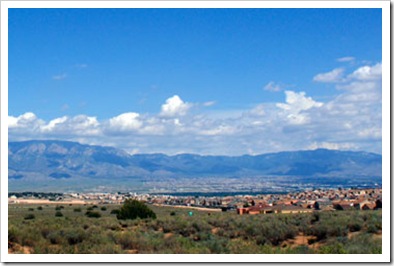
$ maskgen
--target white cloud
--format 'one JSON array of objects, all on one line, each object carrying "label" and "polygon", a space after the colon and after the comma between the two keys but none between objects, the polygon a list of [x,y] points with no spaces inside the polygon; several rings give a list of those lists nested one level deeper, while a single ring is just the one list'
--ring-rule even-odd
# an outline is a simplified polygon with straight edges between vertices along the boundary
[{"label": "white cloud", "polygon": [[192,104],[188,103],[185,103],[178,95],[174,95],[166,100],[166,103],[161,106],[161,111],[160,115],[164,117],[168,117],[181,116],[185,115],[190,108],[191,108]]},{"label": "white cloud", "polygon": [[382,73],[382,67],[381,63],[379,63],[373,66],[364,66],[359,68],[349,75],[348,78],[365,81],[372,80],[377,80],[381,79]]},{"label": "white cloud", "polygon": [[115,117],[111,118],[109,121],[110,130],[119,131],[132,131],[137,130],[141,127],[143,123],[139,120],[140,115],[138,113],[132,112],[128,112],[130,113],[124,113]]},{"label": "white cloud", "polygon": [[344,70],[343,68],[336,68],[329,72],[323,73],[318,74],[314,76],[313,80],[317,82],[329,83],[338,82],[342,81],[342,77]]},{"label": "white cloud", "polygon": [[44,122],[42,120],[38,119],[36,115],[31,112],[27,112],[17,117],[12,116],[8,116],[8,128],[11,129],[17,129],[19,128],[24,130],[28,130],[29,132],[33,130],[37,130]]},{"label": "white cloud", "polygon": [[277,103],[276,106],[281,109],[284,110],[289,122],[292,124],[304,124],[309,122],[309,117],[307,113],[303,113],[302,111],[308,110],[312,108],[318,108],[324,105],[323,103],[314,101],[311,97],[306,97],[304,92],[285,91],[286,97],[286,103]]},{"label": "white cloud", "polygon": [[100,123],[98,122],[96,117],[92,117],[84,115],[76,115],[78,116],[71,117],[65,116],[51,120],[48,124],[42,125],[40,129],[41,133],[46,134],[53,136],[53,135],[70,136],[95,136],[101,134]]},{"label": "white cloud", "polygon": [[198,133],[198,134],[211,136],[218,135],[230,135],[234,133],[235,133],[236,129],[228,125],[219,125],[219,126],[215,128],[209,129],[200,130]]},{"label": "white cloud", "polygon": [[251,110],[250,113],[251,115],[260,116],[264,116],[266,114],[264,104],[260,104],[258,105]]},{"label": "white cloud", "polygon": [[357,148],[358,147],[351,143],[341,143],[323,142],[315,142],[306,148],[309,150],[313,150],[321,148],[335,150],[349,150]]},{"label": "white cloud", "polygon": [[57,75],[56,75],[51,78],[54,80],[62,80],[66,78],[67,76],[67,74],[65,73]]},{"label": "white cloud", "polygon": [[10,139],[55,138],[79,141],[89,144],[109,145],[124,149],[133,153],[137,152],[146,153],[161,152],[173,155],[182,151],[190,153],[239,155],[251,152],[255,154],[287,150],[296,150],[320,148],[365,150],[375,152],[381,151],[381,121],[382,116],[381,105],[382,100],[381,69],[381,64],[361,66],[345,77],[340,84],[333,84],[337,89],[337,95],[320,102],[300,91],[285,90],[283,102],[270,103],[262,102],[246,109],[218,110],[211,110],[198,113],[199,107],[189,113],[191,107],[211,106],[211,103],[185,103],[177,94],[169,98],[162,106],[161,112],[154,114],[141,114],[133,112],[124,113],[106,120],[99,120],[95,117],[83,115],[71,117],[59,117],[46,122],[38,118],[32,112],[15,117],[9,115],[8,120]]},{"label": "white cloud", "polygon": [[350,56],[345,57],[339,58],[336,60],[339,62],[351,62],[355,60],[355,58]]},{"label": "white cloud", "polygon": [[269,82],[269,83],[264,86],[264,90],[275,92],[281,91],[282,89],[282,87],[278,84],[272,81]]},{"label": "white cloud", "polygon": [[64,117],[54,119],[49,122],[48,124],[41,127],[42,131],[50,132],[54,130],[56,127],[56,126],[65,122],[69,119],[68,118],[67,116],[62,116]]},{"label": "white cloud", "polygon": [[216,104],[216,101],[207,101],[209,102],[204,102],[202,105],[206,107],[212,106]]}]

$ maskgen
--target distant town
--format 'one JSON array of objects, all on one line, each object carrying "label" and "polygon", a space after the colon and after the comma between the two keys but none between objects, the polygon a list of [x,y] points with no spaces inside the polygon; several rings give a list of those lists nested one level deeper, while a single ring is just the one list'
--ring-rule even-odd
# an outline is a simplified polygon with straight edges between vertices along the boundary
[{"label": "distant town", "polygon": [[9,193],[8,198],[8,204],[87,204],[122,204],[125,200],[130,198],[139,200],[149,204],[204,210],[209,211],[235,211],[240,214],[297,213],[311,212],[315,210],[328,211],[356,209],[361,210],[382,209],[382,188],[376,188],[356,189],[350,188],[348,189],[338,188],[336,189],[319,189],[281,194],[244,195],[222,196],[224,197],[199,195],[192,196],[141,194],[131,192],[125,193],[49,193],[27,192]]}]

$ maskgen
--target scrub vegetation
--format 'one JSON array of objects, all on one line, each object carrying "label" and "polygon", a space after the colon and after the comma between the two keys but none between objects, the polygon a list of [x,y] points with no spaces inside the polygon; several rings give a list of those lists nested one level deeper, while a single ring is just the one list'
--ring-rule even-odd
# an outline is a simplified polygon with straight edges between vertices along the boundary
[{"label": "scrub vegetation", "polygon": [[[106,254],[129,253],[173,253],[177,254],[206,253],[234,253],[241,254],[274,253],[278,254],[291,253],[315,253],[319,254],[332,253],[382,253],[381,231],[382,227],[381,210],[371,211],[341,211],[294,214],[238,215],[233,212],[213,212],[193,210],[187,209],[168,207],[149,206],[133,203],[141,208],[145,216],[137,215],[129,209],[131,204],[121,205],[78,206],[67,206],[41,205],[40,211],[30,211],[40,206],[15,204],[9,206],[8,249],[10,253],[87,253]],[[127,219],[125,214],[130,214],[132,219]]]}]

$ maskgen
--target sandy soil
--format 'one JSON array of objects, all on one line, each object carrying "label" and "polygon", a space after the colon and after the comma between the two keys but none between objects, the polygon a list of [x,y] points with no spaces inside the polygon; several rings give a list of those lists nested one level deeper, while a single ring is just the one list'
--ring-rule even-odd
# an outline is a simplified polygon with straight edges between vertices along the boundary
[{"label": "sandy soil", "polygon": [[152,204],[156,206],[166,207],[170,207],[186,209],[193,209],[203,211],[215,212],[219,212],[223,211],[221,209],[213,208],[204,208],[188,206],[172,205],[156,204]]}]

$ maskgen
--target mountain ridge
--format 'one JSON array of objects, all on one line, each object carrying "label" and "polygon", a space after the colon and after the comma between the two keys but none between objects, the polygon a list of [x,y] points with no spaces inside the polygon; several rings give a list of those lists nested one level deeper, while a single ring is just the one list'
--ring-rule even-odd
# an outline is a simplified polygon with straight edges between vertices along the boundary
[{"label": "mountain ridge", "polygon": [[9,171],[8,178],[14,182],[21,184],[25,181],[44,182],[50,180],[71,180],[76,183],[82,180],[106,180],[110,179],[114,182],[125,179],[154,180],[170,178],[201,178],[205,177],[226,178],[230,177],[241,179],[245,177],[262,176],[295,176],[309,178],[344,178],[381,179],[381,172],[382,156],[374,153],[353,151],[343,151],[323,149],[296,151],[285,151],[274,153],[235,156],[186,154],[166,155],[161,153],[141,154],[132,155],[120,149],[105,146],[81,144],[77,142],[54,140],[31,140],[19,142],[8,142]]}]

